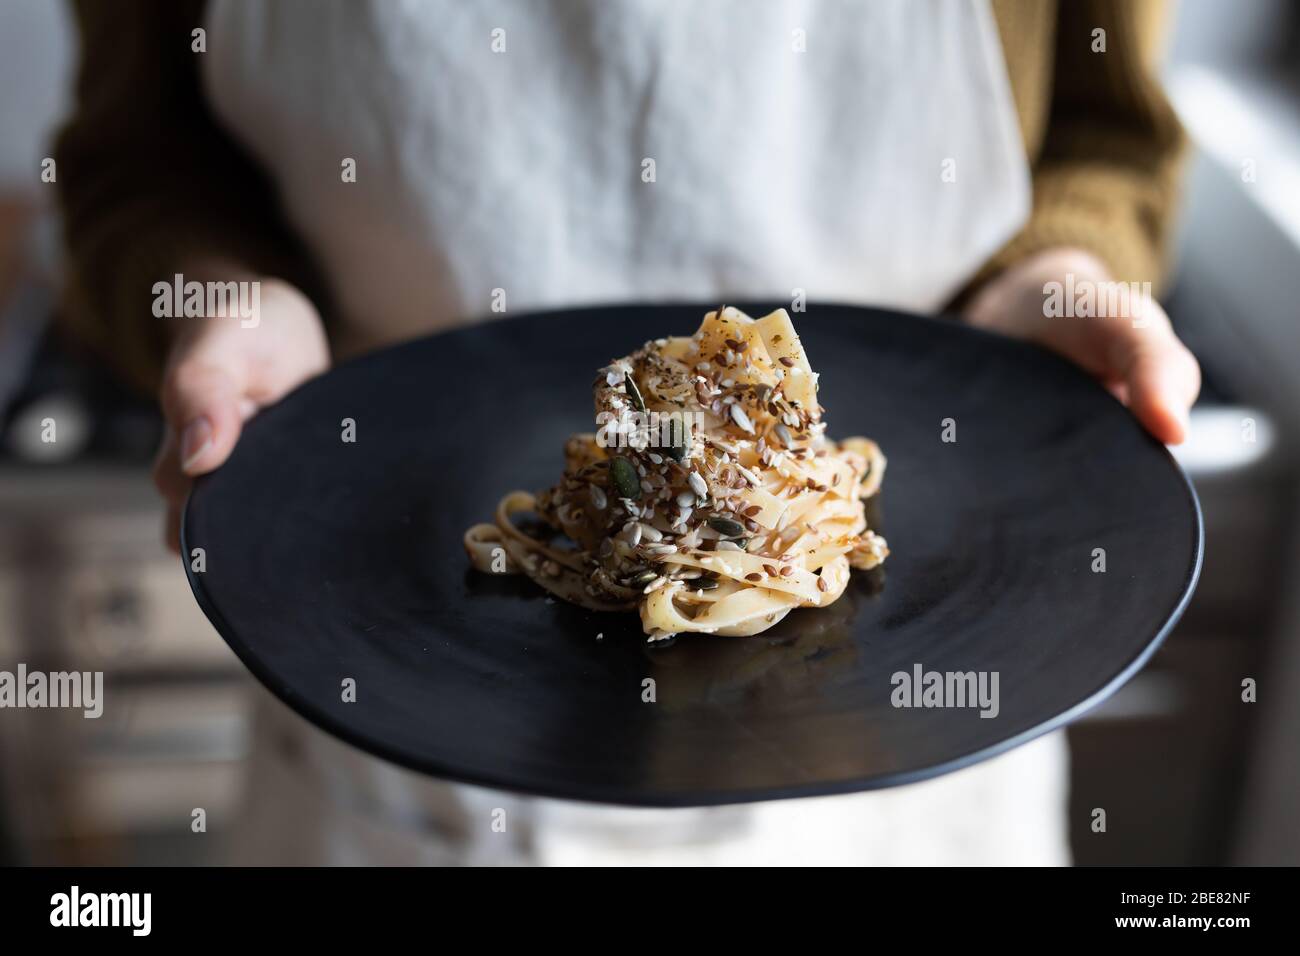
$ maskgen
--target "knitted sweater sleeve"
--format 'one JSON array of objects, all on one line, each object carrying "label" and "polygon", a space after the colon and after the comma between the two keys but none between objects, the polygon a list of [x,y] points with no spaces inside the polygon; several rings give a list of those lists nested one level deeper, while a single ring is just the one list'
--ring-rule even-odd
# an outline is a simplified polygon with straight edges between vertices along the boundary
[{"label": "knitted sweater sleeve", "polygon": [[278,216],[273,190],[258,168],[217,124],[200,91],[196,30],[202,27],[203,0],[79,0],[75,6],[81,52],[74,113],[55,143],[56,176],[70,266],[63,317],[81,343],[99,353],[127,379],[145,390],[157,387],[167,346],[177,319],[161,319],[154,316],[152,286],[199,262],[217,262],[229,268],[285,278],[310,291],[316,284],[302,251]]},{"label": "knitted sweater sleeve", "polygon": [[[1049,84],[1029,83],[1026,88],[1047,91],[1046,124],[1037,142],[1028,143],[1033,179],[1033,207],[1028,223],[986,264],[975,284],[1028,256],[1052,247],[1071,246],[1091,252],[1105,263],[1116,280],[1160,283],[1177,200],[1179,167],[1185,144],[1183,129],[1157,81],[1156,67],[1164,18],[1164,4],[1150,0],[1066,0],[1058,5]],[[1013,82],[1018,64],[1011,62]],[[1004,28],[1015,29],[1013,19]]]}]

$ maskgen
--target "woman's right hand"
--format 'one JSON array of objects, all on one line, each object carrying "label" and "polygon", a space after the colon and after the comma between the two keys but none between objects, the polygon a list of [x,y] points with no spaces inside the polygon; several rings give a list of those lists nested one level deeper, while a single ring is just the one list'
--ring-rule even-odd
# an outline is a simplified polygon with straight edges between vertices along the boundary
[{"label": "woman's right hand", "polygon": [[160,399],[167,429],[153,467],[153,480],[167,503],[165,544],[178,553],[181,510],[194,477],[215,470],[230,456],[244,423],[261,408],[274,403],[301,383],[327,369],[330,361],[327,339],[319,313],[307,297],[290,284],[274,279],[260,280],[260,308],[257,324],[245,327],[237,317],[175,318],[179,326],[165,369]]}]

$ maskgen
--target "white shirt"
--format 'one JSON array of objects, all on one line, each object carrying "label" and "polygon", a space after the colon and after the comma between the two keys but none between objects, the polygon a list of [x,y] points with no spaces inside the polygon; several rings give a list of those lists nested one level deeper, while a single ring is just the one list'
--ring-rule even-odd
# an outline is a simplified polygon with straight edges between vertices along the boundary
[{"label": "white shirt", "polygon": [[[502,289],[510,312],[596,302],[675,299],[712,301],[722,295],[784,300],[801,288],[810,300],[860,302],[927,311],[941,305],[1024,222],[1030,203],[1029,177],[996,28],[986,2],[930,0],[772,4],[750,0],[510,0],[314,3],[309,0],[213,0],[204,68],[208,92],[220,117],[275,177],[289,216],[331,278],[348,327],[367,346],[489,315],[494,290]],[[356,182],[343,182],[343,162],[355,160]]]},{"label": "white shirt", "polygon": [[[213,0],[203,78],[219,118],[272,174],[291,222],[323,265],[343,315],[342,349],[365,348],[490,316],[494,299],[512,312],[597,302],[758,298],[857,302],[926,311],[943,304],[1024,221],[1030,206],[1029,177],[996,28],[986,0],[881,0],[865,3],[662,0],[359,0],[352,2]],[[889,792],[708,810],[629,810],[529,799],[430,781],[394,768],[325,737],[268,700],[253,766],[256,801],[241,833],[253,859],[311,862],[1064,862],[1064,750],[1059,735],[941,780]],[[508,838],[489,827],[498,809],[515,822]]]}]

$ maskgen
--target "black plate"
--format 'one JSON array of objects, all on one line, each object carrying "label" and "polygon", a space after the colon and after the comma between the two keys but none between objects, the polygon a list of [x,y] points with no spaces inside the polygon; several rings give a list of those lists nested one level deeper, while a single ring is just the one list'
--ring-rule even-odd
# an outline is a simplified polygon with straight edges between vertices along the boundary
[{"label": "black plate", "polygon": [[[593,429],[589,387],[597,368],[654,336],[692,333],[709,305],[583,309],[503,320],[417,341],[342,365],[252,420],[228,464],[196,485],[183,522],[184,549],[205,548],[206,572],[188,574],[197,600],[234,651],[266,686],[318,726],[370,752],[437,776],[547,795],[632,804],[698,805],[843,792],[911,782],[971,764],[1060,726],[1106,698],[1145,663],[1181,613],[1200,573],[1202,526],[1197,499],[1181,470],[1108,394],[1068,364],[1039,349],[943,322],[855,307],[818,306],[795,320],[821,382],[830,435],[874,437],[890,460],[877,518],[893,549],[883,573],[857,574],[845,597],[827,610],[797,610],[775,629],[753,638],[681,637],[664,649],[646,647],[635,615],[600,615],[555,602],[527,580],[468,572],[460,537],[510,490],[543,488],[559,476],[566,436]],[[977,709],[894,707],[892,675],[918,666],[936,672],[998,672],[999,714],[982,719]],[[356,421],[356,443],[342,442],[342,420]],[[346,678],[356,680],[356,702],[341,699]],[[945,419],[955,421],[956,442],[942,441]],[[645,679],[654,679],[655,702],[642,700]],[[1098,548],[1105,551],[1106,572],[1092,570]]]}]

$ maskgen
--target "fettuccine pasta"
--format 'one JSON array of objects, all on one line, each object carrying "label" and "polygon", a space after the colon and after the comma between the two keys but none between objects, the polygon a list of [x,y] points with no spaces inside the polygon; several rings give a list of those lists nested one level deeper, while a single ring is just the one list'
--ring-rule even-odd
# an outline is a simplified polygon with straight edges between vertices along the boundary
[{"label": "fettuccine pasta", "polygon": [[827,439],[817,398],[817,380],[788,315],[782,308],[756,321],[733,307],[709,312],[694,336],[658,339],[602,370],[593,385],[599,432],[572,436],[566,445],[564,475],[557,485],[535,495],[515,490],[501,500],[493,522],[471,526],[463,539],[471,562],[482,572],[524,573],[557,597],[598,611],[638,610],[646,636],[653,641],[690,631],[733,636],[756,634],[770,628],[796,607],[823,607],[839,599],[848,583],[850,568],[872,569],[888,556],[886,541],[868,527],[863,501],[879,491],[887,460],[873,441],[863,438]]}]

